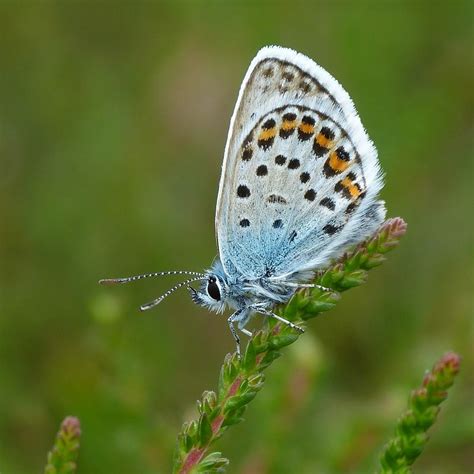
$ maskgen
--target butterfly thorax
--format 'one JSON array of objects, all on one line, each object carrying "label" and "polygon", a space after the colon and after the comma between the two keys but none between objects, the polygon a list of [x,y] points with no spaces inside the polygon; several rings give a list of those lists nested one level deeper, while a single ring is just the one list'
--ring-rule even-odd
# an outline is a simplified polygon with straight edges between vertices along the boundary
[{"label": "butterfly thorax", "polygon": [[306,281],[312,277],[312,272],[297,273],[287,276],[278,277],[268,272],[260,276],[250,278],[243,275],[236,275],[228,276],[218,258],[211,267],[206,273],[208,277],[203,283],[199,292],[191,288],[191,295],[194,302],[216,312],[221,313],[228,307],[234,309],[241,310],[266,309],[270,308],[276,304],[286,302],[293,294],[299,283]]}]

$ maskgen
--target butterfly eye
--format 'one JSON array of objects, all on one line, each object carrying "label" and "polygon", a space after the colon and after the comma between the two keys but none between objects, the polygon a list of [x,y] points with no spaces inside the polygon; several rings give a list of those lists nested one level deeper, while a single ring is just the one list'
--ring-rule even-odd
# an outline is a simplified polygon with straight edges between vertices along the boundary
[{"label": "butterfly eye", "polygon": [[210,277],[208,281],[207,288],[207,292],[210,297],[217,301],[221,301],[221,294],[219,286],[216,281],[216,277]]}]

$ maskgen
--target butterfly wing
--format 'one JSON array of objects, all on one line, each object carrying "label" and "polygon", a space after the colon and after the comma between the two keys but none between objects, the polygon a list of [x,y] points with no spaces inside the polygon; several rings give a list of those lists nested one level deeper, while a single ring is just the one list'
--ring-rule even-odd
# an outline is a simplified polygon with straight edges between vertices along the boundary
[{"label": "butterfly wing", "polygon": [[284,277],[299,271],[319,268],[349,245],[362,240],[373,232],[381,223],[385,214],[383,202],[376,200],[383,183],[376,151],[364,129],[348,94],[333,77],[309,58],[292,50],[273,46],[262,48],[252,62],[242,84],[231,122],[224,158],[216,211],[216,232],[221,262],[227,274],[257,279],[263,276]]}]

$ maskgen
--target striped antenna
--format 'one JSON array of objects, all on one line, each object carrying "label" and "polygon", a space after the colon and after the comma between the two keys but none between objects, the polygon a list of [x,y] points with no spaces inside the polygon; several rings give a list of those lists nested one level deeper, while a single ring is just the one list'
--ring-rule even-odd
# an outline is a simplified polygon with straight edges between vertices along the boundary
[{"label": "striped antenna", "polygon": [[128,277],[122,278],[117,278],[103,279],[99,280],[99,284],[108,285],[121,284],[136,281],[143,279],[154,277],[164,276],[179,275],[192,275],[200,278],[196,279],[202,279],[206,278],[206,275],[202,273],[189,271],[167,271],[163,272],[158,272]]},{"label": "striped antenna", "polygon": [[189,284],[189,283],[200,280],[209,278],[205,275],[189,279],[178,284],[164,293],[163,295],[149,303],[140,306],[140,311],[145,311],[154,307],[163,301],[167,297],[173,293],[178,289]]}]

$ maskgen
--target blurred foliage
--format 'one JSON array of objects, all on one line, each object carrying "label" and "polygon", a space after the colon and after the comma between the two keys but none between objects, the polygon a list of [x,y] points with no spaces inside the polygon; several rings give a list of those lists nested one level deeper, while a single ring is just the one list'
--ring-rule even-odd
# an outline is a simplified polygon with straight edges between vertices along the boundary
[{"label": "blurred foliage", "polygon": [[[276,43],[304,52],[327,69],[348,89],[377,148],[387,181],[382,194],[391,215],[402,215],[411,227],[403,245],[365,286],[350,292],[329,316],[309,322],[306,336],[268,374],[268,386],[247,410],[248,422],[235,427],[234,436],[219,441],[215,447],[234,460],[228,472],[258,473],[259,451],[274,459],[272,474],[297,462],[303,472],[353,472],[356,465],[374,471],[377,451],[389,437],[417,375],[448,348],[462,355],[465,368],[415,470],[420,473],[471,472],[474,434],[472,401],[473,271],[472,219],[473,133],[473,5],[472,1],[292,2],[225,3],[221,2],[1,2],[0,8],[0,469],[7,474],[39,473],[59,421],[69,412],[80,417],[83,433],[79,473],[169,473],[176,434],[183,421],[192,417],[194,401],[214,380],[224,354],[235,347],[225,320],[194,306],[184,292],[166,301],[151,314],[139,314],[137,306],[162,293],[174,280],[147,282],[113,291],[97,286],[98,278],[170,269],[200,270],[209,266],[216,252],[212,217],[228,124],[240,83],[252,57],[262,45]],[[302,400],[287,417],[274,417],[272,409],[287,392],[287,375],[312,370]]]}]

